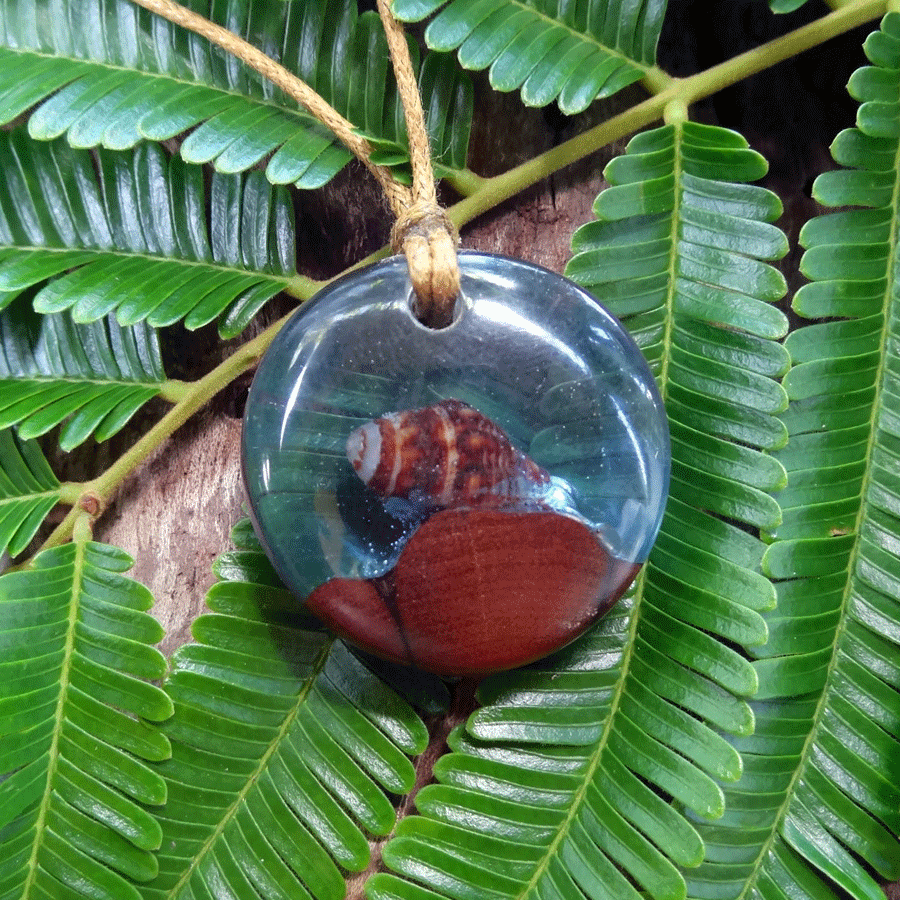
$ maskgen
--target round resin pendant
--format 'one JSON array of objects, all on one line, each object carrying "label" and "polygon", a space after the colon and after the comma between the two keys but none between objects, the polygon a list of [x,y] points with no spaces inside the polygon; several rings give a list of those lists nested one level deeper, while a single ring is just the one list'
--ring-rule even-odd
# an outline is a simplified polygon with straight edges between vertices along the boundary
[{"label": "round resin pendant", "polygon": [[532,662],[574,639],[617,601],[646,558],[659,528],[668,488],[670,455],[666,418],[650,369],[623,327],[585,291],[551,271],[504,257],[463,251],[458,257],[463,287],[451,326],[436,331],[420,324],[412,313],[406,259],[395,257],[333,283],[300,309],[278,335],[259,366],[247,403],[243,435],[243,465],[251,512],[260,539],[284,583],[335,632],[369,653],[442,675],[479,675]]}]

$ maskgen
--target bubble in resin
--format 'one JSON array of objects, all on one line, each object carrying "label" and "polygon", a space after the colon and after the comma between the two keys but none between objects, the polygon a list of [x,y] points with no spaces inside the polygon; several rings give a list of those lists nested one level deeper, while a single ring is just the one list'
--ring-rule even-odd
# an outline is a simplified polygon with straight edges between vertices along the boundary
[{"label": "bubble in resin", "polygon": [[428,330],[412,317],[405,260],[396,258],[339,280],[299,311],[273,342],[253,382],[245,416],[242,457],[252,516],[263,545],[283,580],[329,627],[359,647],[393,661],[445,675],[477,675],[521,665],[548,654],[581,634],[621,596],[646,558],[659,527],[668,486],[669,444],[665,415],[650,372],[637,348],[616,320],[583,290],[552,272],[504,257],[461,252],[462,295],[449,328]]}]

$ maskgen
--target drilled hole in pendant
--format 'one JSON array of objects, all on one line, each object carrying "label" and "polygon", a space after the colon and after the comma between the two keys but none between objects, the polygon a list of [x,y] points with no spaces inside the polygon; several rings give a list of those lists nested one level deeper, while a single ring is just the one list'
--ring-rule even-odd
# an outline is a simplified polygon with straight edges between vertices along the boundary
[{"label": "drilled hole in pendant", "polygon": [[414,290],[410,288],[407,299],[408,306],[410,314],[415,321],[424,328],[430,331],[442,331],[453,326],[460,318],[464,304],[462,292],[454,298],[448,314],[438,311],[432,310],[430,316],[427,310],[423,309],[423,305]]}]

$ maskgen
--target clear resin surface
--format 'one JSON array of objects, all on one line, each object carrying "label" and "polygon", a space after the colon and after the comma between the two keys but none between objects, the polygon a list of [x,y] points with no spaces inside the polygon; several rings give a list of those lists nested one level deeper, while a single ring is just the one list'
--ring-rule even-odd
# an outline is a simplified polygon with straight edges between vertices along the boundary
[{"label": "clear resin surface", "polygon": [[502,257],[464,251],[459,257],[463,290],[452,325],[437,331],[421,325],[411,313],[406,260],[396,257],[335,282],[298,311],[273,342],[257,372],[246,407],[243,438],[244,473],[254,524],[280,578],[334,630],[371,653],[441,674],[480,674],[532,661],[575,638],[618,598],[646,558],[659,527],[668,487],[670,455],[665,415],[649,369],[636,346],[615,319],[576,285],[545,269]]}]

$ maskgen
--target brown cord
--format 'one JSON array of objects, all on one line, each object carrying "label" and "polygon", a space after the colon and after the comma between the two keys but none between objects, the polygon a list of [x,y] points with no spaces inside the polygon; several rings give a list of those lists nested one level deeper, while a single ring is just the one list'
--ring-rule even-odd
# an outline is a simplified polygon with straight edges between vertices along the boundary
[{"label": "brown cord", "polygon": [[403,27],[393,16],[390,9],[391,0],[377,0],[378,11],[383,23],[407,126],[413,183],[411,201],[402,212],[395,211],[397,218],[392,234],[392,246],[395,252],[402,249],[407,259],[411,279],[417,300],[413,312],[421,322],[434,328],[446,327],[452,321],[455,302],[460,290],[460,278],[456,253],[458,233],[437,201],[435,181],[431,164],[429,136],[426,129],[420,95]]},{"label": "brown cord", "polygon": [[417,299],[413,309],[418,319],[431,327],[443,327],[452,321],[454,304],[460,288],[456,251],[458,236],[455,228],[437,202],[436,191],[430,157],[430,146],[418,89],[403,29],[390,12],[390,0],[378,0],[378,7],[385,30],[408,129],[413,186],[411,190],[397,181],[389,168],[371,163],[371,146],[355,131],[354,126],[305,83],[251,44],[224,28],[170,0],[131,0],[136,4],[206,38],[257,71],[295,100],[333,132],[378,180],[397,220],[392,231],[393,252],[403,251],[407,258],[411,280]]},{"label": "brown cord", "polygon": [[456,253],[458,238],[455,227],[438,204],[426,203],[413,204],[397,220],[392,231],[392,247],[395,251],[402,250],[405,254],[416,298],[413,304],[413,313],[419,321],[432,328],[443,328],[452,323],[456,299],[460,291],[460,279]]}]

